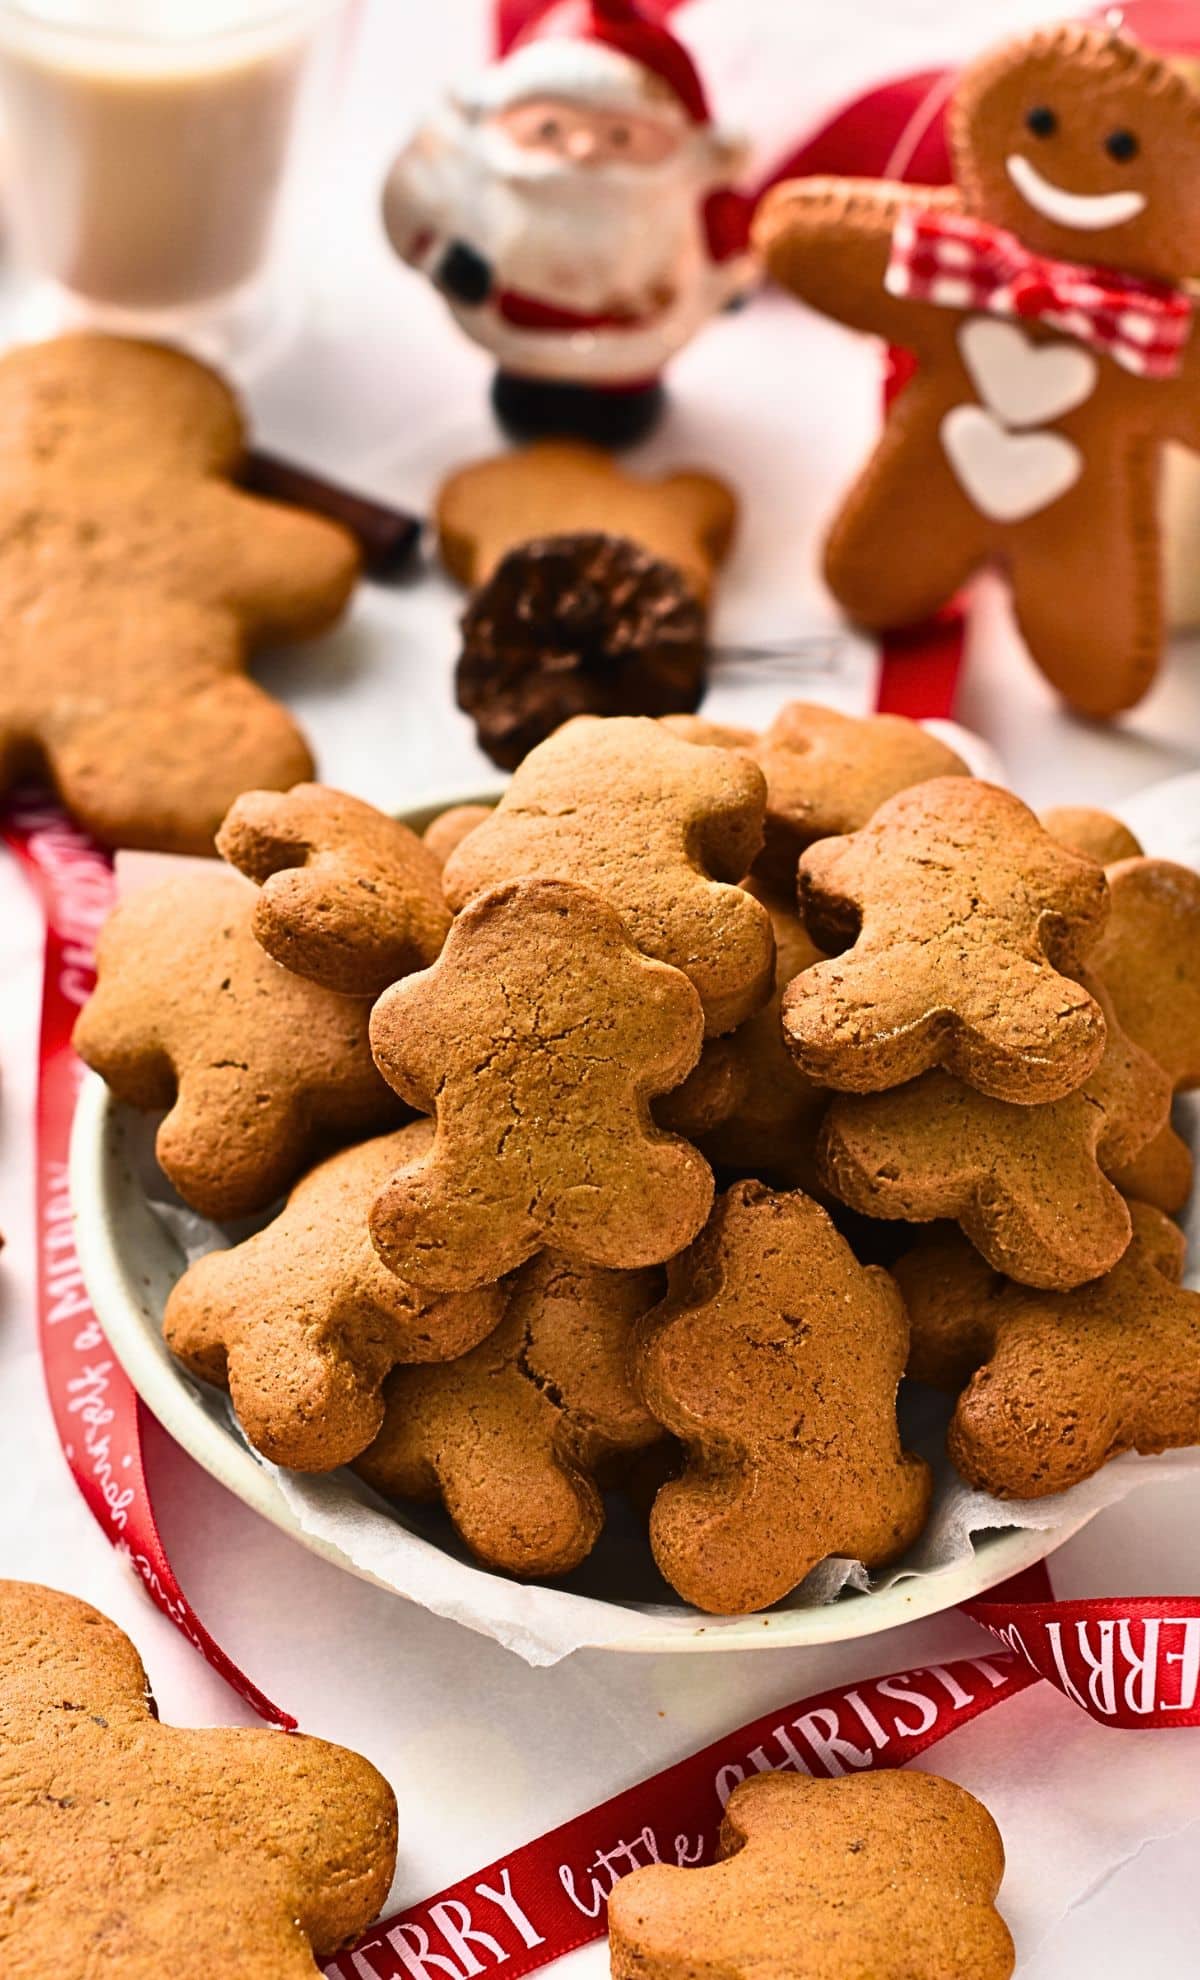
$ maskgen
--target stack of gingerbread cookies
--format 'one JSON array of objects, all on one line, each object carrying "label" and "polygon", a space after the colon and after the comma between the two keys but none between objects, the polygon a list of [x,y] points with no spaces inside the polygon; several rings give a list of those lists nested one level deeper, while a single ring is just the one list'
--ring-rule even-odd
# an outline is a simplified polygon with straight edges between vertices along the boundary
[{"label": "stack of gingerbread cookies", "polygon": [[156,1139],[160,1164],[186,1203],[222,1221],[270,1213],[253,1235],[190,1266],[165,1311],[167,1342],[191,1371],[228,1389],[246,1437],[272,1462],[314,1472],[349,1464],[391,1500],[440,1499],[475,1557],[515,1576],[559,1576],[582,1562],[602,1531],[606,1490],[637,1481],[659,1570],[686,1601],[712,1613],[752,1611],[782,1599],[830,1554],[881,1567],[909,1549],[929,1515],[932,1471],[901,1444],[896,1397],[905,1373],[954,1396],[948,1452],[965,1480],[1003,1498],[1057,1493],[1125,1450],[1155,1451],[1200,1440],[1200,1296],[1179,1286],[1190,1154],[1169,1123],[1173,1091],[1200,1083],[1200,876],[1142,852],[1117,823],[1097,813],[1034,814],[917,725],[792,703],[761,736],[685,718],[579,718],[529,753],[497,805],[442,814],[424,838],[355,799],[313,784],[238,799],[217,838],[228,866],[175,874],[118,906],[101,941],[98,988],[77,1029],[79,1050],[126,1103],[166,1111]]}]

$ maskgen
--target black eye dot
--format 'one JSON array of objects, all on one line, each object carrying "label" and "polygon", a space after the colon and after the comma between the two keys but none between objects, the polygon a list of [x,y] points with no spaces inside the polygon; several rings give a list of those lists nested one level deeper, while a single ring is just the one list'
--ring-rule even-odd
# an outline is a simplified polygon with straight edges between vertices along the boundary
[{"label": "black eye dot", "polygon": [[1120,163],[1128,162],[1138,154],[1139,142],[1135,134],[1130,130],[1122,128],[1110,132],[1104,141],[1104,149],[1113,160]]},{"label": "black eye dot", "polygon": [[1058,128],[1058,119],[1056,113],[1047,106],[1036,106],[1026,114],[1026,125],[1031,134],[1042,139],[1048,138],[1054,135]]}]

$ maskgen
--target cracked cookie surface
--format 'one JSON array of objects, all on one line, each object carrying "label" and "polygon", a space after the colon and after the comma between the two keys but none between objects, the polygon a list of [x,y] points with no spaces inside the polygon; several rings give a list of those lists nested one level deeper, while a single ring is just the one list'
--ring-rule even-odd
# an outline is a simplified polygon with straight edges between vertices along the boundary
[{"label": "cracked cookie surface", "polygon": [[379,1067],[398,1093],[419,1111],[436,1114],[436,1136],[428,1156],[401,1169],[382,1190],[371,1213],[371,1235],[390,1269],[418,1284],[463,1289],[495,1281],[547,1244],[580,1262],[626,1269],[658,1263],[690,1241],[707,1216],[713,1187],[709,1166],[690,1144],[657,1130],[649,1102],[682,1082],[700,1054],[703,1021],[695,991],[681,972],[638,954],[616,913],[588,889],[557,880],[525,880],[495,887],[473,899],[456,920],[437,964],[389,989],[373,1010],[371,1040]]}]

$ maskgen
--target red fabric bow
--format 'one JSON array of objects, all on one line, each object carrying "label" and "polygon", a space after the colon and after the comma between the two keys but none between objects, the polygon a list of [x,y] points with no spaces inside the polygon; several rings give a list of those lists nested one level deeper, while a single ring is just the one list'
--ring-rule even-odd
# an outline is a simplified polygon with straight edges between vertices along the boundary
[{"label": "red fabric bow", "polygon": [[1104,267],[1051,259],[1034,254],[1014,234],[969,216],[909,209],[901,214],[894,229],[885,285],[891,294],[946,307],[1039,321],[1103,352],[1128,371],[1142,376],[1164,378],[1176,375],[1192,321],[1192,301],[1182,290]]}]

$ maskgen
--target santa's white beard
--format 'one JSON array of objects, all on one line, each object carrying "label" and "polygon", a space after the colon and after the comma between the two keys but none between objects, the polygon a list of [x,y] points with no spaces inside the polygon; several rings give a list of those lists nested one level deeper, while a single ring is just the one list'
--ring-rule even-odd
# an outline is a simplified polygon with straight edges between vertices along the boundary
[{"label": "santa's white beard", "polygon": [[463,121],[458,141],[442,153],[444,203],[456,217],[452,232],[477,250],[491,264],[502,287],[582,313],[654,314],[693,277],[702,252],[700,210],[705,192],[714,182],[712,160],[700,137],[687,137],[677,152],[657,166],[582,166],[525,152],[493,128]]}]

